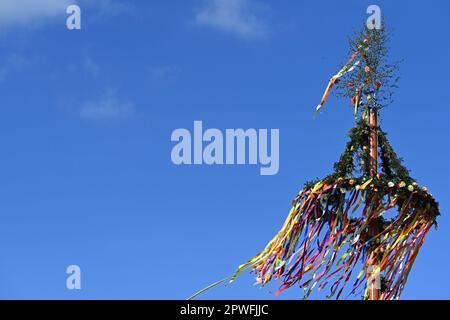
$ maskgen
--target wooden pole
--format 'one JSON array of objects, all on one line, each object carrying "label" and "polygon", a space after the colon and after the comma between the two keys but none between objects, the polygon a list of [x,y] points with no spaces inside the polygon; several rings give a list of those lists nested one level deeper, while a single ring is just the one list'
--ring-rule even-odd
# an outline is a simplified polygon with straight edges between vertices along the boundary
[{"label": "wooden pole", "polygon": [[376,176],[376,175],[378,171],[378,115],[376,110],[372,109],[370,109],[369,114],[369,122],[370,134],[369,138],[370,152],[370,173],[372,177]]},{"label": "wooden pole", "polygon": [[[368,118],[369,130],[370,130],[369,137],[370,159],[370,173],[373,178],[377,175],[378,167],[378,114],[376,109],[370,109]],[[373,261],[372,265],[369,265],[369,271],[371,275],[368,280],[369,294],[369,300],[379,300],[381,295],[380,280],[380,272],[378,268],[379,262],[376,257]],[[373,222],[369,227],[368,233],[370,237],[376,236],[379,232],[377,223]]]}]

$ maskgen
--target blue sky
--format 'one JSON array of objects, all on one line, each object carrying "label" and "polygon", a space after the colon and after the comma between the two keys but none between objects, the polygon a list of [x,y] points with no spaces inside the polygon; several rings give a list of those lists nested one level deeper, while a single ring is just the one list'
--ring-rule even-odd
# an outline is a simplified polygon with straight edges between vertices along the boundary
[{"label": "blue sky", "polygon": [[[316,120],[312,116],[328,79],[347,56],[347,36],[365,22],[367,5],[378,4],[394,33],[391,49],[393,59],[402,59],[400,87],[391,106],[382,113],[382,127],[421,185],[426,185],[440,203],[439,229],[431,231],[413,268],[403,299],[450,299],[450,278],[446,275],[450,261],[448,207],[450,153],[448,147],[450,47],[448,40],[449,1],[322,1],[216,0],[128,1],[2,0],[0,7],[0,180],[0,298],[115,299],[184,299],[197,290],[234,272],[235,267],[259,251],[280,227],[290,208],[290,203],[305,181],[328,174],[344,147],[354,121],[347,101],[330,100]],[[273,176],[260,176],[258,166],[175,166],[171,161],[171,132],[178,128],[192,129],[194,120],[202,120],[205,128],[280,128],[280,172]],[[229,287],[218,287],[202,296],[207,299],[272,299],[274,286],[262,289],[253,286],[253,276],[246,274]],[[82,11],[82,30],[67,31],[65,9],[69,3],[78,3]],[[82,269],[82,290],[66,290],[66,268],[74,263]],[[300,298],[301,292],[293,288],[276,299]]]}]

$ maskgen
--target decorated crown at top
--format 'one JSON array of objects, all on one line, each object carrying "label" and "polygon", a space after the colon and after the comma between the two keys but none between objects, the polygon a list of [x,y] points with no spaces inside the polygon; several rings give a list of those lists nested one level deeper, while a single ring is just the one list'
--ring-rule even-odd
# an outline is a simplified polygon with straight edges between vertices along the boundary
[{"label": "decorated crown at top", "polygon": [[397,63],[389,63],[387,60],[387,49],[385,45],[388,37],[384,25],[380,30],[365,28],[350,41],[350,50],[351,54],[348,60],[336,74],[331,77],[320,102],[316,109],[316,115],[322,109],[334,86],[335,88],[335,96],[348,98],[356,119],[361,115],[365,118],[370,107],[379,110],[392,102],[393,88],[397,87],[398,77],[394,76],[397,68]]}]

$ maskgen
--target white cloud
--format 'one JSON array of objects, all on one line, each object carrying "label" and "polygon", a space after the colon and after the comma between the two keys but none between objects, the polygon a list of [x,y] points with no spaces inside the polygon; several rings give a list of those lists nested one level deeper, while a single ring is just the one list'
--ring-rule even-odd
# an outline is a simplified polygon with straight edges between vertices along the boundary
[{"label": "white cloud", "polygon": [[155,82],[161,82],[172,81],[178,77],[181,72],[180,68],[176,66],[170,65],[161,65],[159,66],[154,67],[150,69],[151,76],[151,80]]},{"label": "white cloud", "polygon": [[107,93],[99,99],[88,101],[82,104],[79,110],[79,114],[83,119],[91,121],[117,121],[126,119],[130,117],[134,114],[134,108],[133,104],[129,102],[119,101],[112,93]]},{"label": "white cloud", "polygon": [[85,71],[91,76],[95,78],[97,78],[99,74],[99,67],[97,63],[93,59],[87,50],[84,50],[83,55],[83,66]]},{"label": "white cloud", "polygon": [[57,16],[65,17],[66,13],[66,8],[74,1],[66,0],[0,0],[0,28],[9,27],[15,25],[34,25],[50,18]]},{"label": "white cloud", "polygon": [[130,13],[134,12],[134,6],[129,3],[125,3],[125,1],[113,0],[80,0],[82,8],[86,6],[88,8],[94,8],[98,14],[106,16],[115,16],[124,13]]},{"label": "white cloud", "polygon": [[66,12],[67,7],[72,4],[76,4],[80,5],[82,12],[84,8],[88,9],[94,9],[95,15],[108,16],[112,16],[132,11],[132,6],[118,0],[0,0],[0,31],[7,29],[14,26],[19,26],[34,27],[45,23],[53,19],[60,19],[61,25],[65,27],[65,21],[68,16]]},{"label": "white cloud", "polygon": [[229,32],[246,39],[253,38],[251,39],[258,38],[256,39],[266,38],[269,34],[268,28],[264,21],[257,17],[254,12],[256,9],[255,4],[250,0],[209,0],[196,16],[196,22],[199,24],[219,29],[223,31]]},{"label": "white cloud", "polygon": [[0,82],[4,81],[9,75],[15,72],[19,72],[23,70],[32,63],[28,60],[28,59],[21,55],[16,54],[12,54],[6,58],[4,63],[0,66]]}]

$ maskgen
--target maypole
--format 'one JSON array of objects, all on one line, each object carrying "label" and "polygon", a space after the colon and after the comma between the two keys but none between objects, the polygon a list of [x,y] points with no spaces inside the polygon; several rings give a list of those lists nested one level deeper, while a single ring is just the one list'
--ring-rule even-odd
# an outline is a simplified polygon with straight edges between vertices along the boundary
[{"label": "maypole", "polygon": [[[368,120],[368,124],[370,132],[369,137],[370,159],[370,173],[371,177],[376,177],[378,170],[378,125],[379,127],[378,118],[378,112],[374,107],[369,110]],[[379,271],[379,266],[380,260],[375,256],[373,262],[369,267],[368,271],[372,274],[368,281],[369,293],[368,300],[379,300],[380,296],[380,291],[381,277]],[[380,231],[376,221],[369,226],[369,235],[371,238],[375,237]]]},{"label": "maypole", "polygon": [[350,140],[331,174],[322,179],[306,183],[292,202],[292,208],[280,230],[262,251],[240,266],[233,275],[215,283],[196,293],[191,298],[223,282],[232,282],[240,273],[249,270],[256,274],[256,283],[263,286],[276,279],[282,283],[276,294],[294,286],[302,288],[306,299],[315,288],[319,291],[329,288],[328,298],[359,295],[368,300],[384,300],[399,299],[405,286],[412,267],[428,232],[435,223],[439,213],[438,204],[426,187],[419,187],[395,152],[379,122],[379,111],[391,103],[393,90],[397,87],[397,65],[388,61],[387,33],[383,24],[381,29],[365,29],[350,40],[350,58],[329,81],[316,112],[321,110],[334,87],[336,96],[349,99],[357,123],[349,132]]}]

